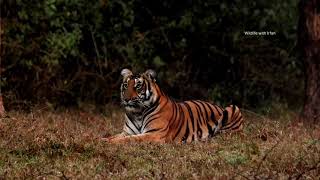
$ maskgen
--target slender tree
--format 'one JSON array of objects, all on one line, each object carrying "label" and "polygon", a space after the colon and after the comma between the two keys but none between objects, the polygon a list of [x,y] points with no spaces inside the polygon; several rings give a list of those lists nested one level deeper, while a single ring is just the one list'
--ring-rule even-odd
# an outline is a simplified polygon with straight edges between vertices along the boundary
[{"label": "slender tree", "polygon": [[[2,96],[1,89],[1,85],[0,88],[0,117],[3,117],[5,114],[5,109],[4,109]],[[3,47],[2,46],[2,35],[3,27],[2,14],[0,13],[1,16],[0,21],[0,53],[1,51],[2,52],[3,48],[2,50]],[[2,58],[3,57],[1,57],[0,56],[0,79],[1,77],[2,68],[1,70],[2,65],[1,67]],[[1,55],[2,56],[2,53],[1,53]],[[1,79],[0,82],[1,84]]]},{"label": "slender tree", "polygon": [[301,51],[301,59],[303,62],[305,70],[305,98],[303,110],[300,117],[304,120],[312,123],[315,122],[320,123],[320,0],[300,0],[299,5],[299,10],[300,16],[298,24],[298,46]]},{"label": "slender tree", "polygon": [[3,104],[2,96],[0,93],[0,117],[4,117],[5,113],[5,110]]}]

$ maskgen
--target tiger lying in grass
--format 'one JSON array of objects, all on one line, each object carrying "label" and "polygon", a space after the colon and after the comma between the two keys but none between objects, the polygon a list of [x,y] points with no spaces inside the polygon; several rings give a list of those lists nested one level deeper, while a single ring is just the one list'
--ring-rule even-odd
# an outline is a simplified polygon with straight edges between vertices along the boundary
[{"label": "tiger lying in grass", "polygon": [[218,106],[205,101],[195,100],[180,102],[176,102],[165,95],[156,83],[156,73],[152,70],[148,70],[142,74],[134,74],[128,69],[123,69],[121,73],[123,77],[123,81],[121,85],[121,102],[125,109],[125,119],[124,132],[120,134],[110,137],[102,139],[111,143],[140,142],[142,141],[163,143],[168,142],[185,142],[189,143],[193,141],[205,140],[219,132],[233,132],[243,130],[243,117],[238,107],[234,105],[230,105],[224,109]]}]

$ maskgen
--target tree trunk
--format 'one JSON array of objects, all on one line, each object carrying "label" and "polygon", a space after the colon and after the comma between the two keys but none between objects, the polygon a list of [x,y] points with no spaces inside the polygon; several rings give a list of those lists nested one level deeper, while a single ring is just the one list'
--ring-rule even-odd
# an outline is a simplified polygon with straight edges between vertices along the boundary
[{"label": "tree trunk", "polygon": [[5,114],[5,110],[3,104],[2,96],[0,93],[0,119],[2,116],[3,118]]},{"label": "tree trunk", "polygon": [[[0,81],[0,118],[5,116],[5,110],[3,105],[3,101],[1,91],[1,79]],[[3,32],[3,28],[4,24],[2,18],[0,18],[0,41],[2,41]],[[2,74],[2,65],[1,67],[2,56],[0,59],[0,78],[3,76],[1,76]],[[1,57],[3,52],[2,42],[0,42],[0,49]]]},{"label": "tree trunk", "polygon": [[303,120],[311,123],[320,122],[320,0],[300,0],[299,7],[300,16],[298,24],[298,46],[301,51],[302,55],[302,60],[304,65],[306,78],[305,83],[305,99],[302,114],[301,112],[301,117]]}]

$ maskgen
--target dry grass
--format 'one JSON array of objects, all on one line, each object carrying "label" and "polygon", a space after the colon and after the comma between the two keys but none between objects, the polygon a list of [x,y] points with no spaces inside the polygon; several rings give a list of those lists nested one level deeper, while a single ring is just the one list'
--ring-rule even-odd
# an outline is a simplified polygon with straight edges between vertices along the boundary
[{"label": "dry grass", "polygon": [[29,178],[70,179],[135,179],[139,178],[146,179],[152,178],[159,179],[210,179],[214,178],[231,179],[261,179],[268,178],[279,179],[298,178],[307,179],[320,179],[320,127],[309,128],[289,120],[294,118],[295,113],[286,113],[281,116],[270,119],[245,111],[246,123],[245,131],[241,134],[227,135],[219,135],[209,141],[182,145],[174,144],[166,144],[162,145],[145,143],[138,144],[113,145],[97,141],[97,138],[107,135],[118,133],[122,128],[122,113],[118,110],[112,111],[106,115],[95,113],[87,113],[76,110],[60,112],[37,112],[31,113],[9,112],[10,118],[4,118],[0,120],[0,177],[12,179],[16,178],[25,179]]}]

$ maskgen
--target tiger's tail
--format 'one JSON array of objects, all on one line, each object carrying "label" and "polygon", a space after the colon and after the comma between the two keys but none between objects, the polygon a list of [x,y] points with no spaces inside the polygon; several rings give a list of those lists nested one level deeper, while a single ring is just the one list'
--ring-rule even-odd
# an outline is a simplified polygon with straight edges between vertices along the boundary
[{"label": "tiger's tail", "polygon": [[241,131],[243,128],[243,122],[244,120],[241,113],[239,108],[235,105],[231,105],[227,107],[226,107],[223,112],[223,115],[221,123],[221,132],[234,132]]}]

